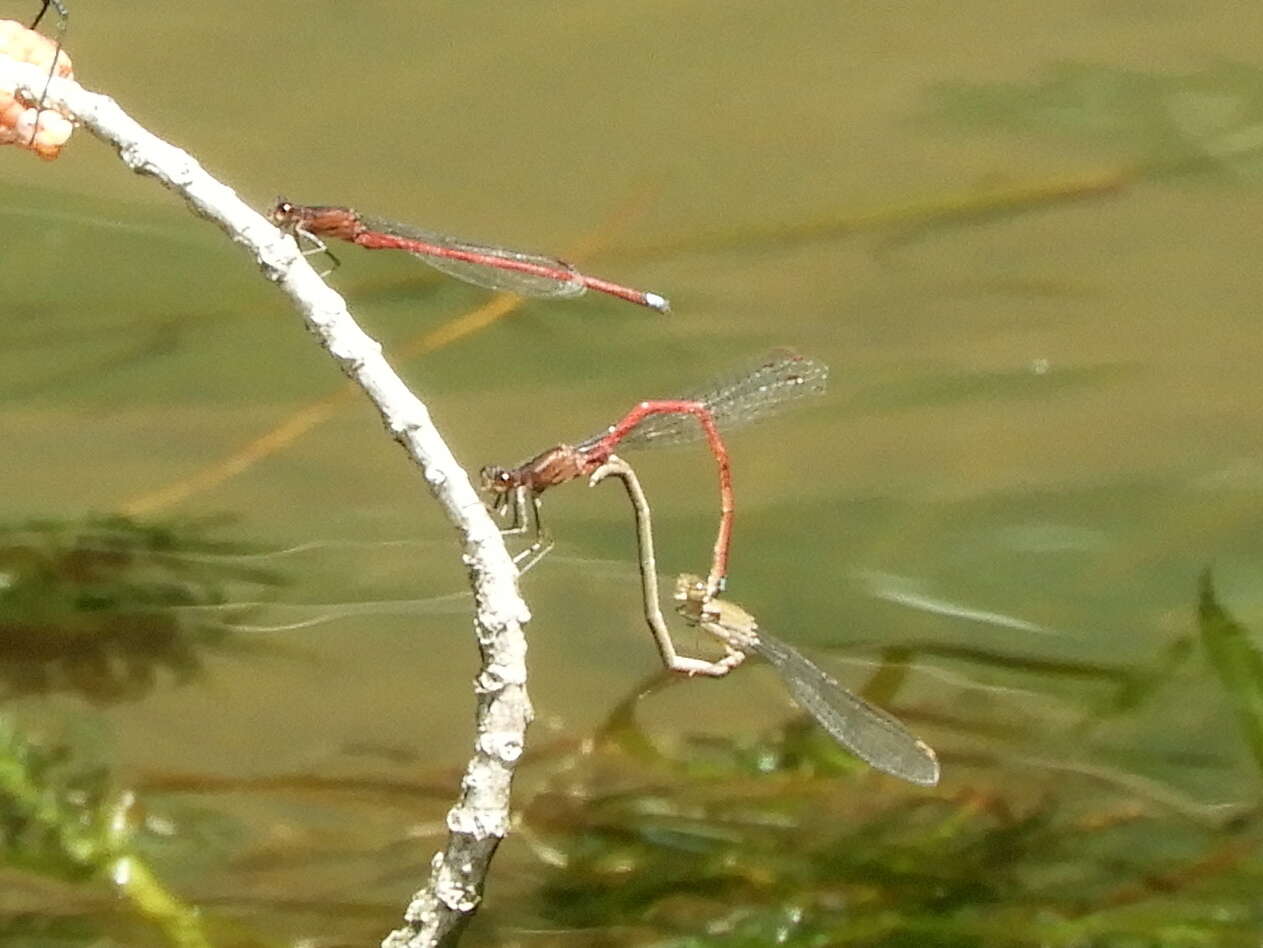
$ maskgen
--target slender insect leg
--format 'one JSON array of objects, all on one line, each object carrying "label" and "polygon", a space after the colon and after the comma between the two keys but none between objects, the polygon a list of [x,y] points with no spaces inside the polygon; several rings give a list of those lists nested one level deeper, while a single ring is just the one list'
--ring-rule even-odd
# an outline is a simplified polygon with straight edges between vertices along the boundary
[{"label": "slender insect leg", "polygon": [[[531,545],[514,556],[513,560],[518,569],[519,575],[526,573],[548,554],[554,546],[555,541],[542,522],[542,504],[539,496],[525,487],[521,487],[514,493],[520,496],[530,493],[530,504],[533,511],[535,538]],[[524,523],[517,532],[526,532],[527,528]]]},{"label": "slender insect leg", "polygon": [[[341,265],[340,261],[328,247],[319,237],[300,225],[296,225],[292,231],[300,247],[300,251],[304,257],[308,257],[322,254],[327,258],[331,265],[328,269],[319,272],[319,276],[323,278],[329,275]],[[307,249],[302,249],[302,243],[305,239],[310,245]]]},{"label": "slender insect leg", "polygon": [[49,85],[55,76],[67,28],[68,16],[68,8],[59,0],[43,0],[41,9],[32,22],[30,29],[34,30],[50,8],[55,9],[59,17],[59,21],[53,57],[46,83],[36,107],[36,117],[32,131],[30,142],[33,146],[39,127],[39,114],[43,111]]},{"label": "slender insect leg", "polygon": [[30,29],[35,29],[39,24],[50,7],[54,8],[63,22],[62,29],[64,32],[64,22],[68,16],[68,10],[60,0],[43,0],[40,12],[36,16],[31,25]]}]

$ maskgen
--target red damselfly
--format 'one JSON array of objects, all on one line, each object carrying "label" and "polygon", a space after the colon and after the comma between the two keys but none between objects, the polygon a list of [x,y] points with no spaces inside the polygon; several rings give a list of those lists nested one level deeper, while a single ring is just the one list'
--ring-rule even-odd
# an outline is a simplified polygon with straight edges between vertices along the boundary
[{"label": "red damselfly", "polygon": [[823,393],[828,377],[828,366],[785,349],[774,351],[755,363],[677,398],[641,401],[615,424],[573,445],[562,443],[512,468],[489,466],[482,470],[483,488],[494,495],[497,509],[513,505],[514,517],[509,532],[526,532],[528,497],[535,516],[535,544],[519,555],[532,565],[552,545],[540,520],[540,495],[551,487],[594,472],[618,448],[677,445],[706,439],[718,467],[721,508],[720,527],[713,553],[711,574],[712,592],[722,588],[726,576],[733,510],[730,458],[720,433],[766,417],[802,398]]},{"label": "red damselfly", "polygon": [[280,199],[268,215],[274,224],[311,242],[317,252],[323,252],[337,262],[321,238],[338,238],[368,249],[393,249],[408,252],[442,272],[478,286],[539,298],[569,298],[594,290],[665,313],[671,308],[665,297],[583,274],[570,264],[555,258],[469,241],[391,221],[363,216],[353,209],[339,206],[304,206]]}]

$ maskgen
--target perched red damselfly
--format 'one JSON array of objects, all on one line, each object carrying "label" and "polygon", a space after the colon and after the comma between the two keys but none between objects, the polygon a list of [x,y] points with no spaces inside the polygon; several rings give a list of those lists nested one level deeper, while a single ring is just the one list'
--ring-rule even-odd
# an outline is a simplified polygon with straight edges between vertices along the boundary
[{"label": "perched red damselfly", "polygon": [[706,440],[718,467],[721,514],[709,581],[712,593],[722,588],[726,577],[733,511],[733,499],[729,456],[720,433],[769,416],[802,398],[823,393],[827,382],[828,366],[788,350],[775,350],[755,363],[677,398],[642,401],[615,424],[575,445],[560,444],[512,468],[488,466],[481,471],[484,489],[494,495],[497,509],[503,509],[511,503],[514,514],[509,532],[525,532],[528,528],[528,505],[534,510],[535,542],[519,556],[531,566],[552,544],[540,520],[540,495],[550,487],[593,473],[619,448],[674,445]]},{"label": "perched red damselfly", "polygon": [[317,252],[323,252],[336,261],[321,238],[337,238],[367,249],[389,249],[406,251],[446,274],[485,288],[541,298],[570,298],[594,290],[665,313],[670,309],[667,299],[659,294],[642,291],[581,273],[572,265],[556,258],[463,240],[404,224],[364,216],[349,207],[299,205],[280,198],[268,216],[277,226],[310,241]]}]

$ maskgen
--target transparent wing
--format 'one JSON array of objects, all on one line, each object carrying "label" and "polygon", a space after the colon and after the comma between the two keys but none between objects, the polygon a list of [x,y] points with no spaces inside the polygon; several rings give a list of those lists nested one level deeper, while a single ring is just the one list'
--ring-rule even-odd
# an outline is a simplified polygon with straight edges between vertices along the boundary
[{"label": "transparent wing", "polygon": [[934,786],[939,780],[939,766],[934,750],[910,733],[897,719],[846,689],[816,664],[788,644],[768,635],[760,629],[756,641],[743,647],[765,659],[778,670],[795,700],[806,710],[839,742],[878,770],[920,785]]},{"label": "transparent wing", "polygon": [[[737,428],[774,415],[805,398],[822,394],[827,386],[828,367],[822,363],[802,356],[788,349],[777,349],[757,361],[670,400],[693,401],[705,404],[721,431]],[[698,442],[706,438],[696,416],[675,413],[649,415],[621,441],[621,447],[670,446]],[[608,433],[606,429],[580,443],[580,450],[592,446]]]},{"label": "transparent wing", "polygon": [[[381,230],[433,247],[433,253],[413,252],[414,256],[443,273],[484,288],[540,298],[568,298],[584,294],[586,287],[580,274],[569,264],[555,258],[457,239],[438,233],[392,221],[388,222],[365,218],[363,222],[370,230]],[[526,269],[511,269],[519,265]]]}]

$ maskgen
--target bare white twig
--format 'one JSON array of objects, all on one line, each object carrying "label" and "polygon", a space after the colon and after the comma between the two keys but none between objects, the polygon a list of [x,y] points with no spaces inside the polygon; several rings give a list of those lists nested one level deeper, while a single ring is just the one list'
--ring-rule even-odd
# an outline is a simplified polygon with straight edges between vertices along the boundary
[{"label": "bare white twig", "polygon": [[[522,627],[530,615],[517,590],[516,571],[494,521],[433,424],[426,408],[405,386],[384,359],[380,345],[357,327],[341,297],[325,285],[300,254],[295,244],[208,173],[190,155],[147,132],[107,96],[89,92],[67,79],[52,79],[44,103],[72,117],[116,149],[125,166],[154,178],[182,196],[193,212],[211,221],[254,256],[265,276],[280,287],[300,310],[309,329],[376,406],[387,429],[419,466],[430,489],[461,536],[476,603],[475,629],[483,663],[475,684],[478,699],[476,748],[464,774],[458,801],[448,814],[449,837],[445,848],[433,857],[428,885],[415,894],[405,914],[406,926],[388,936],[382,944],[395,948],[451,943],[480,902],[484,876],[498,842],[508,833],[511,776],[522,752],[531,710],[526,690],[525,642]],[[47,80],[46,70],[0,58],[0,79],[11,79],[26,97],[37,101]]]}]

